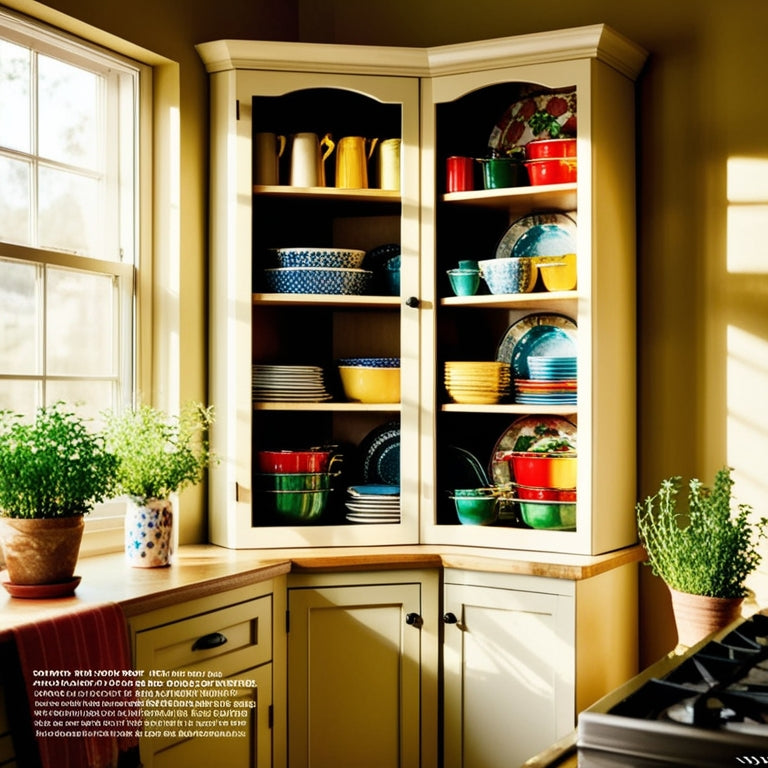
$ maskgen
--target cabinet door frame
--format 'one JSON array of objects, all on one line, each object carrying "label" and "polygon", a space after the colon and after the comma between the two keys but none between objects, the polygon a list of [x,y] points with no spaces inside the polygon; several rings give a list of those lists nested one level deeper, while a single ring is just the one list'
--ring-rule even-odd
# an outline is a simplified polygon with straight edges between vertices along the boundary
[{"label": "cabinet door frame", "polygon": [[[541,728],[546,729],[533,755],[573,729],[575,721],[575,683],[576,671],[574,590],[572,582],[550,583],[556,580],[538,579],[533,583],[486,579],[487,574],[474,574],[465,579],[447,576],[444,591],[444,608],[455,615],[458,622],[445,625],[443,651],[444,713],[444,768],[472,768],[472,755],[464,754],[471,746],[468,734],[472,728],[472,719],[487,697],[489,709],[480,715],[481,725],[514,740],[515,728],[529,732],[540,722],[519,723],[513,716],[509,721],[497,709],[502,703],[482,694],[483,678],[493,682],[494,675],[502,675],[504,670],[523,687],[529,687],[528,706],[552,706]],[[509,636],[509,643],[495,645],[492,637],[478,635],[478,627],[472,625],[472,615],[479,621],[492,618],[492,612],[514,619],[516,613],[524,626],[542,625],[542,630],[531,647],[525,647],[526,637],[518,635]],[[510,645],[524,649],[520,657],[510,657]],[[473,697],[474,711],[465,713],[465,708],[470,707],[467,697]],[[500,756],[500,765],[508,765],[510,755]],[[474,645],[475,657],[467,658],[467,652]],[[532,755],[516,755],[521,762]]]},{"label": "cabinet door frame", "polygon": [[[433,767],[437,765],[439,624],[440,574],[436,570],[413,571],[317,574],[293,574],[289,577],[288,602],[290,626],[288,637],[288,684],[289,760],[293,768],[310,765],[309,718],[307,692],[310,676],[308,648],[313,611],[359,609],[380,607],[393,609],[399,612],[400,695],[400,745],[397,765],[403,768]],[[421,626],[408,624],[405,617],[414,613],[421,618]]]},{"label": "cabinet door frame", "polygon": [[[212,93],[211,235],[212,247],[210,292],[211,312],[211,396],[217,407],[217,424],[212,433],[213,449],[222,460],[210,470],[210,494],[212,509],[209,538],[212,543],[237,548],[292,547],[417,543],[419,532],[419,403],[410,393],[418,391],[420,368],[419,344],[421,311],[404,300],[420,295],[419,78],[354,74],[350,75],[228,69],[211,73]],[[339,89],[362,94],[383,102],[402,105],[400,224],[402,302],[387,305],[399,310],[402,396],[398,412],[401,424],[401,519],[398,524],[342,525],[253,526],[252,521],[253,490],[252,485],[252,406],[251,387],[253,280],[252,267],[252,213],[254,196],[251,175],[252,96],[275,96],[311,88]],[[335,414],[333,404],[324,404],[318,408]],[[344,414],[344,407],[339,407],[337,417]]]}]

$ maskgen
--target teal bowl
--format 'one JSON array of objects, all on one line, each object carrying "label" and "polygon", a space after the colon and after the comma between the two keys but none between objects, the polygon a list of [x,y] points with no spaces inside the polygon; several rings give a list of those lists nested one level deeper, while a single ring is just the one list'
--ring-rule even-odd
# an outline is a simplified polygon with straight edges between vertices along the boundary
[{"label": "teal bowl", "polygon": [[490,525],[497,521],[498,513],[497,497],[490,489],[462,489],[454,491],[452,497],[459,520],[463,525]]}]

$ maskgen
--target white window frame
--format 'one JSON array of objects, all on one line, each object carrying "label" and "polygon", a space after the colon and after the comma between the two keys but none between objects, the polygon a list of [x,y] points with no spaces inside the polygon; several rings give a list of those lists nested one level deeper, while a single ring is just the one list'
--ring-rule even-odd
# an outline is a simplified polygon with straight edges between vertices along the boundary
[{"label": "white window frame", "polygon": [[[134,130],[138,139],[132,171],[135,193],[131,196],[130,210],[121,209],[121,217],[127,213],[134,223],[127,233],[124,227],[120,243],[111,243],[109,247],[121,249],[120,261],[104,261],[88,256],[41,249],[26,245],[3,243],[0,247],[0,257],[38,264],[75,269],[113,275],[121,327],[125,330],[120,339],[120,385],[114,408],[135,405],[139,400],[139,393],[149,389],[154,334],[151,309],[152,277],[153,214],[155,206],[151,193],[156,180],[152,162],[154,122],[153,68],[110,48],[87,41],[38,20],[0,9],[1,20],[10,24],[15,32],[7,38],[72,63],[87,63],[86,69],[93,69],[93,63],[98,59],[117,68],[125,67],[138,73],[138,84],[129,96],[134,104]],[[125,504],[119,499],[101,506],[97,513],[86,517],[86,526],[81,555],[94,554],[121,549]],[[133,251],[126,260],[126,250]]]}]

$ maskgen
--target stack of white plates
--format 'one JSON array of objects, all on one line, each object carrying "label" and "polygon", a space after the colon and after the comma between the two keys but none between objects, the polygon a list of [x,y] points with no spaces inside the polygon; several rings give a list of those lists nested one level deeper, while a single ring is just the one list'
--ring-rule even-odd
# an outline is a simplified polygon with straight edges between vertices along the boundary
[{"label": "stack of white plates", "polygon": [[510,393],[511,372],[509,364],[497,361],[447,361],[444,366],[444,377],[446,390],[454,402],[465,404],[496,404]]},{"label": "stack of white plates", "polygon": [[396,485],[374,484],[366,484],[348,487],[345,505],[348,511],[346,517],[348,522],[369,524],[396,523],[400,522],[400,487]]},{"label": "stack of white plates", "polygon": [[255,402],[318,402],[330,400],[332,396],[326,389],[323,370],[320,366],[288,365],[257,365],[252,365],[252,397]]}]

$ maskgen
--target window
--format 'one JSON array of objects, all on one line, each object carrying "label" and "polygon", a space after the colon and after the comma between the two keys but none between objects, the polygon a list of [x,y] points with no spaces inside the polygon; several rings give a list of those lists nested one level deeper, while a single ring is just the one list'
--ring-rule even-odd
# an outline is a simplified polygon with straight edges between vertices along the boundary
[{"label": "window", "polygon": [[0,13],[0,180],[0,408],[32,413],[37,406],[63,400],[79,406],[89,417],[133,402],[136,377],[135,289],[138,260],[138,143],[139,65],[51,29],[10,14]]}]

